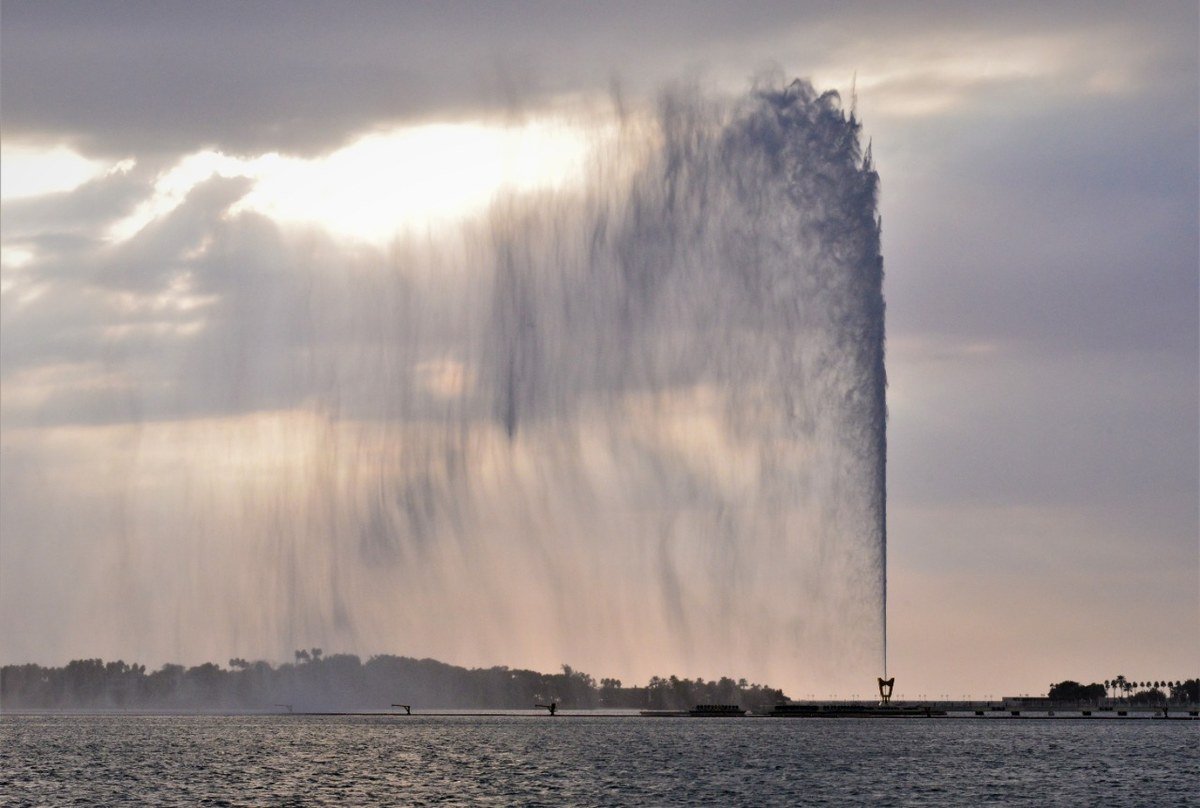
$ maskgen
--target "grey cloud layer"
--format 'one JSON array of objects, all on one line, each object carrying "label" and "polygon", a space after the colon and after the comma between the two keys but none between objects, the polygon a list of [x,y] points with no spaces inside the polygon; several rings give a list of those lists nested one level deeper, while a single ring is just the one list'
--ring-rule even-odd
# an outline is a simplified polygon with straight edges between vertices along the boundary
[{"label": "grey cloud layer", "polygon": [[3,33],[5,127],[14,133],[63,133],[97,151],[176,150],[215,145],[234,152],[267,150],[308,151],[331,148],[350,134],[386,121],[479,108],[505,108],[519,97],[604,87],[617,66],[635,76],[657,71],[659,59],[681,68],[680,60],[724,39],[766,31],[775,18],[769,5],[743,13],[725,5],[628,5],[622,15],[597,5],[535,4],[300,3],[100,4],[6,4]]},{"label": "grey cloud layer", "polygon": [[842,53],[856,53],[864,68],[897,41],[916,54],[932,46],[935,52],[972,39],[1075,28],[1124,27],[1134,47],[1151,32],[1186,48],[1195,20],[1186,3],[1134,9],[1124,4],[1087,4],[1084,16],[1073,6],[1036,3],[996,6],[928,4],[663,2],[650,4],[478,3],[60,3],[7,2],[0,31],[5,131],[8,135],[66,137],[97,153],[169,152],[215,145],[236,153],[274,150],[313,152],[331,148],[355,132],[389,121],[483,109],[504,110],[524,100],[606,88],[613,75],[642,92],[694,69],[734,71],[738,81],[768,61],[788,61],[804,72]]}]

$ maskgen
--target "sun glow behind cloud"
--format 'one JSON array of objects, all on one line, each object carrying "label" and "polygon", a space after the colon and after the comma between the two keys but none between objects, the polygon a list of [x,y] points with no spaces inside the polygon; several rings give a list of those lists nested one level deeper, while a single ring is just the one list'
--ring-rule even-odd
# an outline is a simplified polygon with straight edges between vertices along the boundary
[{"label": "sun glow behind cloud", "polygon": [[103,161],[89,159],[61,144],[48,147],[29,144],[4,147],[0,153],[0,198],[9,200],[70,191],[110,170],[126,167],[124,163],[111,168]]},{"label": "sun glow behind cloud", "polygon": [[326,156],[309,160],[272,153],[250,158],[233,157],[214,150],[190,154],[157,179],[153,195],[108,233],[112,241],[126,240],[150,222],[176,208],[195,185],[214,176],[251,178],[253,187],[229,212],[257,212],[280,222],[321,226],[335,234],[381,244],[402,233],[420,233],[481,212],[500,191],[524,192],[562,187],[579,180],[596,133],[559,121],[538,121],[519,126],[502,126],[473,123],[433,124],[368,135]]}]

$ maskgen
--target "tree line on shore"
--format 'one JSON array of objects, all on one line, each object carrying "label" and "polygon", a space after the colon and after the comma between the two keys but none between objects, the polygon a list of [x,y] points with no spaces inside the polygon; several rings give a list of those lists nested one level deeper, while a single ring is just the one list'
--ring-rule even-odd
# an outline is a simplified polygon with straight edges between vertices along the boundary
[{"label": "tree line on shore", "polygon": [[1111,690],[1114,699],[1119,699],[1131,704],[1157,705],[1171,703],[1200,703],[1200,679],[1165,681],[1130,682],[1123,675],[1104,682],[1085,685],[1073,680],[1067,680],[1050,686],[1048,697],[1055,700],[1095,703],[1108,697]]},{"label": "tree line on shore", "polygon": [[759,711],[787,700],[781,690],[726,677],[716,681],[653,677],[646,686],[625,686],[619,679],[599,679],[565,665],[555,674],[503,667],[469,669],[432,660],[386,655],[373,656],[364,662],[352,654],[325,655],[317,648],[296,651],[296,662],[277,665],[231,658],[226,669],[212,662],[188,668],[173,663],[151,672],[143,665],[96,659],[75,660],[62,667],[44,667],[33,663],[0,667],[0,705],[3,709],[194,710],[379,710],[397,703],[428,709],[528,709],[537,704],[557,703],[563,709],[625,708],[630,709],[687,709],[697,704],[728,703]]}]

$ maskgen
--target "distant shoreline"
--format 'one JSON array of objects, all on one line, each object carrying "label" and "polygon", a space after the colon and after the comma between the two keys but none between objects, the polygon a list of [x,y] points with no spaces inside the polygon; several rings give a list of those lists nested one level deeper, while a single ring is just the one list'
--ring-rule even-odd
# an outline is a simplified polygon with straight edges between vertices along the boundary
[{"label": "distant shoreline", "polygon": [[[58,708],[0,707],[0,716],[132,716],[229,717],[305,717],[464,718],[688,718],[688,711],[647,711],[634,708],[564,708],[551,715],[544,709],[495,707],[463,708],[414,708],[410,714],[398,708],[385,709],[371,708],[331,710],[311,709],[286,709],[288,705],[278,705],[271,708],[214,709],[204,708]],[[999,701],[923,700],[904,700],[891,702],[895,708],[929,708],[933,718],[1038,719],[1100,719],[1155,716],[1173,718],[1200,718],[1200,703],[1181,703],[1165,705],[1112,703],[1103,705],[1062,703],[1024,705],[1019,698]],[[866,700],[835,700],[788,702],[816,707],[874,707],[879,702]],[[760,711],[748,713],[746,717],[781,717],[772,714],[773,705]],[[816,716],[789,715],[788,718],[811,718]],[[870,718],[874,716],[853,715],[852,718]]]},{"label": "distant shoreline", "polygon": [[[189,668],[171,663],[151,672],[144,665],[97,659],[75,660],[60,668],[29,664],[0,666],[0,713],[239,715],[303,714],[308,715],[395,715],[405,709],[419,715],[561,715],[571,712],[617,716],[623,713],[688,711],[699,705],[732,705],[758,715],[770,714],[778,704],[795,703],[782,690],[725,676],[718,680],[652,677],[646,685],[627,686],[616,678],[597,679],[566,664],[555,674],[499,666],[470,669],[433,660],[380,654],[364,661],[350,654],[324,655],[320,648],[297,650],[296,662],[277,665],[233,657],[226,668],[211,662]],[[1166,683],[1129,683],[1124,697],[1103,696],[1107,686],[1066,681],[1050,686],[1050,696],[1008,696],[1001,699],[893,699],[891,705],[979,717],[1112,717],[1121,714],[1153,714],[1193,713],[1200,702],[1200,679]],[[805,699],[803,705],[852,705],[867,709],[879,704],[876,699]]]},{"label": "distant shoreline", "polygon": [[563,710],[596,710],[687,709],[702,703],[735,703],[760,712],[788,699],[781,690],[742,679],[691,680],[674,676],[652,678],[647,685],[627,686],[615,677],[598,679],[565,665],[555,674],[499,666],[469,669],[433,660],[379,654],[364,661],[350,654],[324,655],[320,648],[297,650],[295,663],[278,664],[233,658],[226,669],[212,662],[188,668],[170,663],[153,672],[141,664],[97,659],[75,660],[60,668],[31,664],[0,667],[0,710],[34,710],[252,714],[285,711],[329,713],[375,711],[402,704],[421,710],[528,711],[547,704]]}]

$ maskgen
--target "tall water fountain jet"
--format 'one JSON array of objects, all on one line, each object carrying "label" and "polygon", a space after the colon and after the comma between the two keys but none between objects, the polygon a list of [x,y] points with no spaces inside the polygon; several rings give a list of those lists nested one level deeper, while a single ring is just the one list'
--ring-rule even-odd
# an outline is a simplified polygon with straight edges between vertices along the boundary
[{"label": "tall water fountain jet", "polygon": [[[730,110],[693,95],[669,95],[660,108],[658,148],[619,199],[593,205],[579,221],[555,217],[539,206],[503,219],[497,239],[492,311],[484,365],[489,368],[495,415],[514,457],[529,449],[531,462],[557,483],[584,475],[569,491],[574,506],[551,534],[570,533],[582,514],[608,510],[603,520],[586,519],[587,539],[638,561],[631,569],[617,563],[610,575],[633,580],[654,605],[628,636],[646,635],[644,623],[658,621],[652,644],[676,665],[749,669],[778,681],[831,683],[886,656],[885,491],[886,421],[882,274],[876,201],[878,177],[858,146],[858,122],[842,113],[837,96],[797,82],[786,88],[764,89]],[[597,478],[587,450],[601,450],[609,475]],[[604,570],[600,558],[580,569]]]},{"label": "tall water fountain jet", "polygon": [[472,665],[506,664],[551,669],[563,662],[596,674],[643,680],[655,674],[742,675],[796,692],[836,692],[874,676],[885,653],[885,418],[884,321],[876,172],[837,96],[799,82],[761,87],[739,102],[718,101],[686,89],[665,94],[652,121],[630,118],[597,150],[584,188],[505,199],[455,238],[395,245],[387,262],[311,237],[298,242],[255,215],[224,216],[185,259],[200,293],[215,299],[205,328],[175,359],[177,379],[142,379],[138,413],[172,410],[172,419],[145,417],[109,445],[125,483],[95,541],[105,574],[79,610],[78,631],[133,659],[288,656],[294,648],[401,653]]}]

